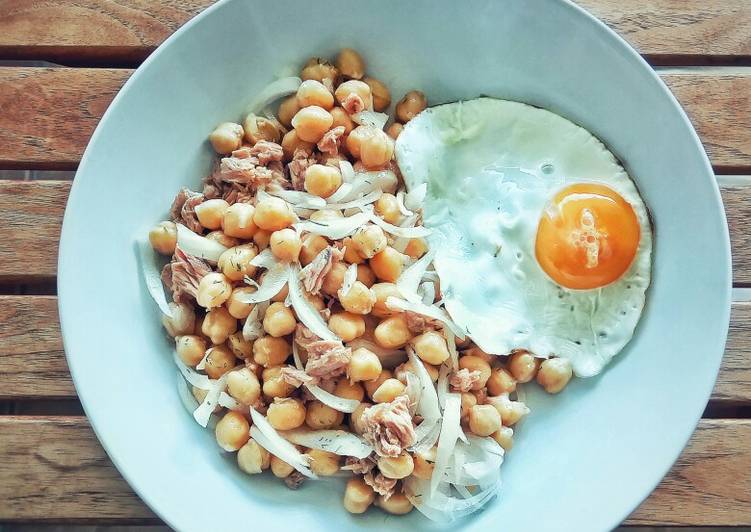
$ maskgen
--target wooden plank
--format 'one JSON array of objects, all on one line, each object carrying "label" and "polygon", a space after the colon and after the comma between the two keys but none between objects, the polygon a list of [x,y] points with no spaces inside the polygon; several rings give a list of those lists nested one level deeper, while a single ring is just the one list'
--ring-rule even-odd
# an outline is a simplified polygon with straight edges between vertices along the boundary
[{"label": "wooden plank", "polygon": [[[63,522],[157,523],[157,518],[139,500],[120,477],[99,445],[84,417],[41,417],[1,416],[0,421],[0,463],[3,469],[3,481],[0,485],[0,521]],[[703,420],[679,460],[654,492],[625,523],[633,525],[684,525],[751,526],[751,473],[748,466],[751,460],[751,420],[723,420]]]},{"label": "wooden plank", "polygon": [[[213,2],[209,0],[174,0],[167,2],[154,2],[147,0],[87,0],[51,2],[43,0],[0,0],[0,53],[2,58],[45,59],[63,62],[77,62],[88,61],[130,63],[141,61],[159,44],[182,24]],[[743,22],[751,19],[751,5],[745,0],[600,0],[578,0],[579,4],[600,18],[623,36],[650,59],[659,63],[735,61],[751,55],[751,28]]]},{"label": "wooden plank", "polygon": [[[0,388],[0,399],[46,399],[60,397],[76,397],[66,365],[58,321],[56,296],[0,296],[0,372],[3,384]],[[733,305],[729,336],[723,364],[712,397],[713,401],[737,404],[751,404],[751,302],[738,302]]]},{"label": "wooden plank", "polygon": [[751,234],[748,229],[751,218],[751,187],[722,187],[721,191],[730,233],[733,265],[733,280],[735,284],[748,286],[751,282]]},{"label": "wooden plank", "polygon": [[[75,168],[99,119],[115,95],[132,71],[123,69],[86,69],[15,67],[0,67],[0,168],[61,169]],[[751,129],[742,126],[751,122],[751,70],[749,74],[724,75],[712,73],[667,74],[663,77],[686,109],[704,142],[713,164],[721,170],[751,169]]]}]

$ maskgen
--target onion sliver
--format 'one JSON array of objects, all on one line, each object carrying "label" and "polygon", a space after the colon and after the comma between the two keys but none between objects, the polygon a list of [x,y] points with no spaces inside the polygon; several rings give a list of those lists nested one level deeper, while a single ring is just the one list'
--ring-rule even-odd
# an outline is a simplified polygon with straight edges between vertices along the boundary
[{"label": "onion sliver", "polygon": [[211,415],[218,404],[220,394],[226,389],[227,372],[218,379],[213,381],[203,401],[193,413],[193,417],[202,427],[206,427]]},{"label": "onion sliver", "polygon": [[357,198],[341,203],[332,203],[327,205],[325,208],[341,210],[363,207],[371,204],[378,200],[383,195],[383,191],[379,190],[374,190],[361,197]]},{"label": "onion sliver", "polygon": [[360,401],[353,399],[348,399],[337,396],[328,392],[322,388],[316,385],[305,384],[305,386],[308,390],[317,400],[335,410],[345,413],[351,413],[355,411],[360,404]]},{"label": "onion sliver", "polygon": [[450,318],[447,313],[435,305],[425,305],[420,302],[411,302],[400,299],[393,296],[388,296],[386,303],[387,308],[394,310],[408,311],[423,315],[441,322],[453,332],[459,339],[464,340],[467,334],[454,322]]},{"label": "onion sliver", "polygon": [[280,436],[263,415],[262,415],[251,406],[250,411],[253,424],[250,430],[251,437],[269,452],[290,465],[304,475],[310,478],[318,478],[308,467],[310,459],[301,453],[289,442]]},{"label": "onion sliver", "polygon": [[437,393],[430,376],[422,361],[416,354],[412,348],[408,346],[408,354],[410,362],[420,382],[422,388],[419,402],[415,411],[425,419],[439,419],[441,416]]},{"label": "onion sliver", "polygon": [[279,432],[281,436],[293,444],[315,449],[319,449],[339,455],[346,456],[352,456],[358,458],[365,458],[373,452],[373,448],[358,436],[350,432],[342,430],[317,430],[295,429],[293,430]]},{"label": "onion sliver", "polygon": [[177,245],[185,252],[191,255],[213,262],[217,262],[222,253],[228,249],[218,242],[207,238],[197,234],[181,224],[176,224],[177,230]]},{"label": "onion sliver", "polygon": [[367,212],[371,221],[382,228],[386,232],[398,237],[411,239],[416,238],[421,238],[430,235],[432,231],[428,228],[423,226],[409,227],[402,227],[391,224],[385,221],[370,210],[366,208],[363,208],[363,212]]},{"label": "onion sliver", "polygon": [[242,331],[243,338],[247,341],[253,341],[263,336],[264,332],[262,322],[259,318],[260,311],[259,306],[261,304],[256,304],[246,319]]},{"label": "onion sliver", "polygon": [[420,302],[421,298],[417,292],[424,274],[433,260],[436,253],[432,248],[424,255],[405,270],[396,281],[396,288],[407,301],[414,302]]},{"label": "onion sliver", "polygon": [[302,81],[299,77],[290,76],[273,81],[260,90],[248,108],[249,113],[257,114],[264,110],[267,106],[280,99],[289,95],[296,93]]},{"label": "onion sliver", "polygon": [[266,248],[253,258],[249,263],[250,265],[258,267],[267,269],[271,269],[281,263],[278,260],[273,254],[270,248]]},{"label": "onion sliver", "polygon": [[293,190],[280,189],[270,189],[266,191],[271,195],[283,199],[295,207],[316,210],[326,208],[326,202],[323,198],[305,192]]},{"label": "onion sliver", "polygon": [[300,232],[304,231],[323,236],[333,240],[338,240],[350,235],[362,226],[366,224],[370,217],[368,213],[360,213],[344,218],[338,218],[321,222],[308,220],[299,222],[293,225]]},{"label": "onion sliver", "polygon": [[155,258],[155,253],[148,242],[140,241],[137,244],[143,277],[148,291],[158,306],[161,312],[168,317],[172,317],[172,311],[170,310],[165,291],[161,278],[161,270],[156,264]]},{"label": "onion sliver", "polygon": [[360,125],[365,125],[374,127],[377,129],[382,130],[388,121],[388,114],[366,110],[361,111],[361,112],[353,114],[351,117],[354,122]]},{"label": "onion sliver", "polygon": [[448,466],[460,433],[462,432],[460,423],[461,411],[461,395],[452,393],[447,395],[443,415],[442,427],[438,441],[434,471],[430,483],[430,495],[434,494],[443,476],[445,470]]},{"label": "onion sliver", "polygon": [[255,292],[249,293],[238,293],[235,299],[239,302],[247,304],[254,304],[270,300],[281,291],[284,285],[288,281],[291,269],[287,264],[279,264],[267,271],[260,286]]},{"label": "onion sliver", "polygon": [[289,297],[298,319],[315,335],[324,340],[342,341],[339,337],[330,330],[317,309],[303,296],[303,288],[299,279],[300,268],[297,266],[288,268],[288,279]]},{"label": "onion sliver", "polygon": [[348,294],[357,278],[358,269],[357,264],[351,264],[347,269],[343,277],[343,281],[342,285],[340,289],[340,293],[344,296]]}]

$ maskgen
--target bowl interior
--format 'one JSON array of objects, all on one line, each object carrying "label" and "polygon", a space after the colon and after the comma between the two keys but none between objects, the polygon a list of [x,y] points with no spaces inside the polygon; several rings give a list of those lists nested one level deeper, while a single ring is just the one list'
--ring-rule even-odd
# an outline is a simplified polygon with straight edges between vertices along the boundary
[{"label": "bowl interior", "polygon": [[559,397],[531,392],[532,415],[518,428],[514,450],[507,457],[501,498],[458,526],[478,529],[503,522],[507,529],[554,530],[564,523],[580,530],[603,530],[617,525],[650,491],[674,461],[700,417],[719,367],[728,323],[730,274],[728,235],[720,199],[709,164],[689,123],[665,87],[640,58],[610,31],[574,6],[559,0],[495,1],[459,2],[357,2],[345,10],[334,0],[309,3],[236,0],[220,3],[178,32],[146,62],[112,104],[87,150],[74,184],[65,218],[60,256],[60,307],[66,350],[79,394],[97,434],[120,471],[151,507],[176,529],[199,530],[305,522],[308,530],[328,530],[356,526],[402,530],[433,526],[416,512],[402,519],[374,511],[358,517],[348,515],[340,505],[343,483],[333,480],[291,492],[269,475],[247,477],[235,468],[234,457],[220,452],[210,431],[200,430],[183,408],[177,396],[170,344],[159,325],[159,316],[141,281],[133,243],[164,217],[177,190],[182,184],[197,188],[213,157],[205,137],[219,121],[238,120],[255,93],[276,76],[292,74],[308,56],[330,56],[343,45],[359,49],[368,62],[368,72],[388,84],[395,100],[413,87],[424,91],[432,104],[487,94],[543,106],[581,124],[603,140],[628,167],[653,215],[656,247],[652,287],[636,337],[602,376],[574,383]]}]

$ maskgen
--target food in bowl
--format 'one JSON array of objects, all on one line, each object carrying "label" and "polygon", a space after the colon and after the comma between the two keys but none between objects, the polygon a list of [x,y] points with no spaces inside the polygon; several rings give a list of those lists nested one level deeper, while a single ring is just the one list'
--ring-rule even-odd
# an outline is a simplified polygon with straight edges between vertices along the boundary
[{"label": "food in bowl", "polygon": [[[556,115],[518,103],[486,98],[429,108],[422,92],[410,91],[395,105],[395,119],[388,127],[391,96],[383,82],[365,76],[364,62],[357,52],[345,48],[334,63],[311,58],[297,78],[278,79],[259,94],[241,123],[223,122],[208,137],[220,159],[199,191],[179,190],[166,220],[149,232],[150,247],[171,259],[160,271],[145,245],[143,262],[148,287],[162,311],[164,328],[174,340],[179,394],[199,425],[213,427],[220,448],[236,454],[239,469],[252,476],[268,469],[292,488],[321,476],[348,475],[342,504],[352,513],[363,513],[373,504],[394,515],[417,509],[432,520],[448,522],[476,511],[498,494],[503,455],[511,449],[515,425],[530,412],[523,400],[523,385],[535,381],[550,393],[560,393],[575,372],[582,377],[597,374],[633,335],[650,277],[651,232],[645,208],[634,185],[609,151],[589,133]],[[269,107],[283,98],[275,113]]]}]

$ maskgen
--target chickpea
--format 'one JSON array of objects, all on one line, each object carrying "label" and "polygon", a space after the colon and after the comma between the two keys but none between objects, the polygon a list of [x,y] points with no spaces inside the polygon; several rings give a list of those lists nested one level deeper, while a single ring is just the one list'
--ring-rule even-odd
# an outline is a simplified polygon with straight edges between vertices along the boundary
[{"label": "chickpea", "polygon": [[401,217],[401,214],[396,197],[393,194],[385,193],[375,202],[375,212],[383,218],[387,222],[393,224],[398,223]]},{"label": "chickpea", "polygon": [[393,493],[387,500],[383,495],[378,495],[375,504],[388,513],[395,515],[403,515],[412,512],[413,506],[411,502],[404,493]]},{"label": "chickpea", "polygon": [[311,106],[317,106],[330,111],[334,106],[334,98],[332,94],[320,81],[314,80],[305,80],[299,87],[296,95],[297,103],[300,108]]},{"label": "chickpea", "polygon": [[299,258],[300,263],[304,266],[308,265],[320,252],[328,246],[328,242],[323,236],[311,234],[306,234],[302,239],[301,244],[302,242]]},{"label": "chickpea", "polygon": [[[257,248],[252,244],[245,244],[230,248],[221,254],[218,262],[218,266],[228,281],[241,281],[247,276],[252,278],[256,272],[256,267],[250,263],[257,256]],[[208,274],[211,275],[219,275],[217,274]],[[200,293],[200,285],[199,287],[199,295]]]},{"label": "chickpea", "polygon": [[192,333],[195,327],[196,321],[196,314],[191,306],[185,303],[176,303],[172,302],[168,305],[173,316],[162,315],[162,324],[169,335],[173,337]]},{"label": "chickpea", "polygon": [[433,447],[427,451],[420,453],[415,453],[413,457],[414,465],[413,475],[422,480],[429,480],[432,476],[435,464],[437,447]]},{"label": "chickpea", "polygon": [[391,95],[389,89],[384,83],[377,79],[368,77],[363,80],[370,87],[373,100],[373,107],[376,112],[383,112],[391,105]]},{"label": "chickpea", "polygon": [[340,456],[333,453],[318,449],[311,449],[306,453],[311,459],[310,468],[313,473],[322,476],[331,476],[335,474],[339,471]]},{"label": "chickpea", "polygon": [[378,283],[371,286],[371,290],[376,294],[376,301],[371,312],[373,316],[382,318],[390,316],[394,314],[394,311],[390,310],[386,305],[387,298],[392,296],[398,298],[402,296],[394,283]]},{"label": "chickpea", "polygon": [[232,352],[225,345],[215,345],[209,349],[206,358],[204,370],[209,377],[213,379],[217,379],[234,368],[236,363],[236,359]]},{"label": "chickpea", "polygon": [[328,324],[331,331],[338,336],[345,342],[349,342],[363,335],[365,331],[365,322],[362,316],[348,312],[339,312],[331,315]]},{"label": "chickpea", "polygon": [[280,198],[271,196],[262,200],[257,203],[253,219],[257,226],[264,230],[272,232],[287,228],[294,222],[296,218],[292,209],[288,203]]},{"label": "chickpea", "polygon": [[175,251],[177,236],[176,224],[173,222],[165,221],[160,223],[150,230],[149,235],[149,240],[153,249],[159,253],[165,255],[172,255]]},{"label": "chickpea", "polygon": [[338,292],[339,302],[346,311],[356,314],[364,315],[370,313],[375,302],[375,294],[369,288],[359,281],[355,281],[350,289],[345,295],[340,288]]},{"label": "chickpea", "polygon": [[219,230],[215,230],[208,233],[205,238],[212,240],[219,243],[225,247],[228,248],[234,247],[240,244],[239,239],[226,235],[223,231]]},{"label": "chickpea", "polygon": [[345,274],[347,269],[347,265],[341,262],[336,262],[325,276],[323,280],[322,288],[323,292],[330,296],[336,296],[343,283]]},{"label": "chickpea", "polygon": [[372,96],[370,87],[365,82],[357,80],[350,80],[342,83],[337,87],[334,94],[337,101],[340,105],[353,95],[357,96],[362,102],[365,109],[372,109]]},{"label": "chickpea", "polygon": [[237,457],[238,465],[241,470],[248,474],[256,474],[260,473],[264,470],[269,468],[271,460],[271,455],[253,439],[249,439],[248,442],[239,449]]},{"label": "chickpea", "polygon": [[290,128],[292,119],[299,110],[300,106],[298,103],[296,94],[284,99],[279,106],[277,114],[278,119],[285,127]]},{"label": "chickpea", "polygon": [[225,213],[229,206],[228,202],[222,199],[209,199],[200,204],[195,207],[195,212],[199,222],[204,228],[211,230],[221,229],[222,220]]},{"label": "chickpea", "polygon": [[372,395],[373,401],[377,403],[385,403],[390,402],[397,398],[400,395],[404,394],[406,388],[404,384],[395,378],[391,378],[384,381],[375,391]]},{"label": "chickpea", "polygon": [[350,48],[343,48],[336,59],[336,66],[341,74],[343,76],[352,79],[362,79],[365,72],[365,65],[363,60],[359,53]]},{"label": "chickpea", "polygon": [[344,109],[340,107],[334,107],[330,112],[333,118],[332,129],[341,126],[345,128],[344,134],[345,138],[355,128],[355,124]]},{"label": "chickpea", "polygon": [[268,248],[270,241],[271,231],[260,230],[256,231],[253,237],[253,241],[259,250],[262,250]]},{"label": "chickpea", "polygon": [[365,392],[363,387],[359,383],[355,382],[351,383],[345,379],[340,379],[337,383],[332,393],[337,396],[347,399],[362,401],[364,398]]},{"label": "chickpea", "polygon": [[294,467],[285,462],[274,455],[270,455],[270,467],[273,474],[275,476],[278,478],[286,478],[295,470]]},{"label": "chickpea", "polygon": [[364,141],[374,135],[377,130],[374,127],[366,125],[361,125],[354,128],[346,138],[345,144],[350,154],[356,159],[360,159],[361,155],[361,147]]},{"label": "chickpea", "polygon": [[283,150],[284,157],[289,161],[293,158],[295,151],[302,150],[308,153],[312,153],[315,145],[314,143],[303,141],[299,136],[296,130],[292,129],[283,136],[281,145]]},{"label": "chickpea", "polygon": [[478,404],[477,397],[473,393],[467,392],[461,392],[461,416],[463,419],[467,419],[471,410],[474,406]]},{"label": "chickpea", "polygon": [[226,342],[227,345],[236,357],[242,360],[249,359],[252,355],[253,342],[245,340],[241,331],[238,332],[231,334],[228,338]]},{"label": "chickpea", "polygon": [[295,388],[284,380],[281,375],[281,366],[275,366],[263,370],[262,377],[263,382],[262,389],[264,395],[269,398],[282,398],[287,397],[292,394]]},{"label": "chickpea", "polygon": [[[194,324],[191,334],[199,335],[203,335],[202,329],[203,323],[205,316],[203,313],[198,315],[194,315]],[[190,312],[193,312],[192,307]],[[188,331],[190,335],[191,331]]]},{"label": "chickpea", "polygon": [[345,489],[343,504],[347,511],[354,514],[363,514],[375,500],[375,494],[372,488],[365,483],[360,477],[355,477],[348,480]]},{"label": "chickpea", "polygon": [[294,314],[291,309],[286,307],[282,302],[275,302],[269,306],[264,316],[263,323],[263,327],[266,332],[273,337],[278,337],[285,336],[294,332],[297,323]]},{"label": "chickpea", "polygon": [[333,123],[333,116],[325,109],[316,105],[301,108],[292,120],[292,125],[295,129],[299,138],[304,141],[314,143],[320,141],[323,136],[331,127]]},{"label": "chickpea", "polygon": [[322,209],[312,213],[309,219],[313,221],[320,222],[324,222],[344,218],[342,211],[333,209]]},{"label": "chickpea", "polygon": [[207,347],[206,342],[201,336],[193,335],[183,335],[175,337],[176,346],[176,350],[181,360],[188,366],[195,367],[204,357]]},{"label": "chickpea", "polygon": [[385,281],[394,283],[401,275],[403,268],[403,258],[401,254],[392,247],[388,246],[372,257],[368,263],[378,279]]},{"label": "chickpea", "polygon": [[489,363],[477,356],[471,355],[466,355],[459,358],[459,369],[466,369],[469,371],[480,371],[480,377],[478,381],[474,383],[471,389],[474,390],[480,390],[485,387],[488,380],[491,374],[491,369]]},{"label": "chickpea", "polygon": [[505,393],[511,393],[516,390],[517,382],[507,369],[499,368],[495,368],[491,370],[491,375],[486,383],[487,388],[489,395],[499,395]]},{"label": "chickpea", "polygon": [[402,479],[412,474],[414,467],[414,462],[412,457],[408,452],[403,452],[397,457],[386,457],[382,456],[378,458],[377,464],[380,471],[386,478],[397,479]]},{"label": "chickpea", "polygon": [[198,286],[196,300],[199,305],[205,308],[212,308],[221,306],[230,297],[232,290],[232,286],[226,276],[221,273],[212,272],[205,275],[200,281]]},{"label": "chickpea", "polygon": [[373,400],[373,395],[380,386],[386,381],[393,378],[394,374],[390,370],[386,369],[382,369],[381,371],[375,379],[362,382],[363,385],[368,396]]},{"label": "chickpea", "polygon": [[416,238],[414,239],[410,239],[405,249],[405,254],[414,259],[418,259],[424,255],[428,250],[427,244],[424,239],[420,238]]},{"label": "chickpea", "polygon": [[447,345],[446,341],[442,334],[435,331],[426,331],[426,332],[412,339],[412,344],[417,355],[424,361],[430,364],[434,364],[439,365],[449,358],[450,354]]},{"label": "chickpea", "polygon": [[346,237],[342,242],[344,246],[344,259],[346,263],[353,264],[360,264],[365,262],[365,260],[356,250],[352,241],[352,237]]},{"label": "chickpea", "polygon": [[230,452],[239,450],[249,439],[249,423],[245,417],[238,412],[233,411],[229,411],[218,422],[215,429],[215,434],[217,442],[223,449]]},{"label": "chickpea", "polygon": [[400,135],[404,128],[404,126],[397,122],[393,122],[386,130],[387,135],[393,139],[393,140],[397,140],[398,136]]},{"label": "chickpea", "polygon": [[299,399],[289,398],[275,398],[273,403],[269,405],[267,413],[267,420],[276,430],[291,430],[299,427],[305,422],[306,414],[306,410],[303,404]]},{"label": "chickpea", "polygon": [[407,343],[413,337],[407,325],[406,318],[400,314],[396,314],[382,320],[375,329],[374,335],[376,343],[382,347],[389,349],[393,349],[401,347]]},{"label": "chickpea", "polygon": [[482,359],[490,365],[498,360],[495,356],[489,354],[484,351],[477,345],[471,344],[471,346],[467,349],[462,352],[462,356],[473,356]]},{"label": "chickpea", "polygon": [[344,414],[316,400],[308,402],[305,420],[305,424],[312,429],[317,430],[330,429],[339,425],[343,422]]},{"label": "chickpea", "polygon": [[265,336],[256,340],[253,345],[254,362],[266,368],[273,366],[277,366],[285,362],[291,352],[290,344],[283,338],[269,336]]},{"label": "chickpea", "polygon": [[427,100],[424,94],[419,91],[409,91],[397,104],[395,110],[396,115],[399,121],[405,124],[413,118],[427,107]]},{"label": "chickpea", "polygon": [[309,167],[305,174],[304,186],[306,191],[312,194],[323,198],[327,198],[336,192],[342,183],[341,171],[337,168],[320,164],[314,164]]},{"label": "chickpea", "polygon": [[508,363],[509,370],[515,379],[521,383],[526,383],[534,379],[540,367],[541,361],[529,352],[525,351],[517,351],[510,356]]},{"label": "chickpea", "polygon": [[202,326],[202,333],[210,339],[215,344],[220,344],[227,340],[227,338],[237,330],[237,320],[231,316],[225,307],[216,307],[209,310],[204,319]]},{"label": "chickpea", "polygon": [[300,237],[293,229],[288,228],[271,233],[270,246],[273,254],[282,261],[287,262],[297,262],[301,250],[302,244]]},{"label": "chickpea", "polygon": [[364,264],[358,264],[357,269],[357,280],[369,288],[374,285],[376,280],[375,275],[368,265]]},{"label": "chickpea", "polygon": [[384,250],[387,244],[386,237],[382,228],[376,225],[371,224],[359,228],[354,234],[351,241],[354,248],[363,258],[369,259],[378,253]]},{"label": "chickpea", "polygon": [[221,226],[224,233],[232,237],[244,239],[251,239],[258,229],[253,219],[255,208],[251,205],[247,203],[234,203],[227,208],[222,219]]},{"label": "chickpea", "polygon": [[501,425],[501,417],[498,411],[492,405],[486,404],[472,406],[469,412],[469,426],[471,431],[476,435],[482,437],[488,436],[500,429]]},{"label": "chickpea", "polygon": [[550,358],[542,362],[536,378],[538,383],[547,392],[551,394],[556,394],[563,390],[571,379],[573,374],[571,362],[567,359],[561,358]]},{"label": "chickpea", "polygon": [[362,435],[365,431],[365,427],[362,421],[362,416],[365,410],[373,405],[366,402],[361,402],[358,406],[350,415],[350,419],[349,424],[352,431],[358,434]]},{"label": "chickpea", "polygon": [[249,113],[246,117],[243,123],[244,135],[247,142],[253,145],[262,140],[277,143],[281,140],[282,130],[278,121]]},{"label": "chickpea", "polygon": [[241,286],[234,289],[226,303],[226,306],[230,315],[237,319],[243,320],[247,318],[255,305],[251,303],[244,303],[238,300],[239,298],[248,296],[256,291],[256,288],[252,286]]},{"label": "chickpea", "polygon": [[381,361],[376,354],[365,348],[358,348],[352,352],[351,358],[348,366],[347,373],[350,380],[354,382],[361,381],[372,381],[378,378],[382,371]]},{"label": "chickpea", "polygon": [[303,296],[316,310],[321,311],[326,308],[326,303],[321,295],[314,295],[304,291]]},{"label": "chickpea", "polygon": [[242,126],[237,123],[226,122],[219,125],[209,136],[209,140],[216,152],[220,154],[229,154],[240,147],[244,133]]},{"label": "chickpea", "polygon": [[339,75],[338,69],[333,65],[324,59],[318,58],[311,58],[306,64],[301,73],[300,77],[304,80],[309,80],[311,79],[319,81],[329,88],[333,88],[334,83]]},{"label": "chickpea", "polygon": [[513,429],[510,427],[505,427],[503,426],[497,431],[490,435],[506,452],[510,451],[513,446]]},{"label": "chickpea", "polygon": [[261,390],[260,382],[255,374],[249,369],[243,366],[243,368],[229,372],[227,378],[227,383],[228,393],[239,402],[246,405],[252,405],[260,398]]},{"label": "chickpea", "polygon": [[528,414],[530,410],[523,402],[517,401],[511,401],[506,394],[498,396],[488,397],[487,403],[495,407],[498,412],[499,412],[503,426],[509,427],[515,424],[523,417]]},{"label": "chickpea", "polygon": [[362,139],[360,143],[360,160],[367,168],[372,169],[384,167],[393,158],[395,145],[393,139],[387,135],[384,131],[375,129],[370,135]]}]

